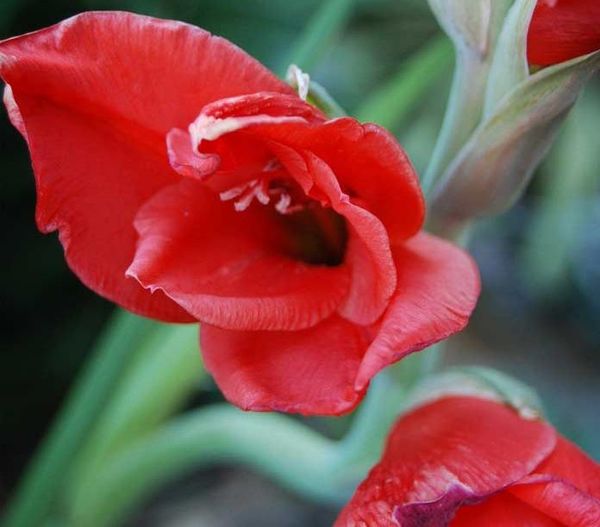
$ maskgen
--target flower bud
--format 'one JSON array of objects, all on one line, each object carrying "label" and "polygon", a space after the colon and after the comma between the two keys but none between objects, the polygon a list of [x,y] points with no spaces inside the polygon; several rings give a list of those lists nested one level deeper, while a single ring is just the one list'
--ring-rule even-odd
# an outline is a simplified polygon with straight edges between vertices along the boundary
[{"label": "flower bud", "polygon": [[435,226],[446,229],[453,224],[457,224],[474,217],[503,212],[517,199],[529,180],[531,175],[550,147],[558,129],[588,79],[600,66],[600,51],[540,71],[528,78],[502,99],[493,112],[485,118],[447,169],[433,195],[432,215]]}]

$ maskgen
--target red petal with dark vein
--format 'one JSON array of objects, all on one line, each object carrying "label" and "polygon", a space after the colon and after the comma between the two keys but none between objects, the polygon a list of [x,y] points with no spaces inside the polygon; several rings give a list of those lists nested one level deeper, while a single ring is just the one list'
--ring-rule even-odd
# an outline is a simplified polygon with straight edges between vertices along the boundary
[{"label": "red petal with dark vein", "polygon": [[188,125],[205,104],[221,98],[259,91],[294,92],[257,62],[233,45],[202,30],[182,23],[119,12],[84,13],[47,29],[0,42],[0,76],[10,87],[13,97],[6,98],[11,119],[25,136],[29,144],[38,189],[37,220],[39,228],[46,233],[58,229],[69,265],[84,283],[99,293],[138,313],[165,320],[189,321],[193,318],[161,293],[151,294],[134,281],[125,277],[125,271],[134,253],[136,236],[132,222],[138,207],[160,188],[178,180],[168,162],[163,138],[170,129]]},{"label": "red petal with dark vein", "polygon": [[528,35],[528,59],[531,64],[545,66],[555,64],[596,51],[600,49],[600,2],[596,0],[539,0],[533,16]]},{"label": "red petal with dark vein", "polygon": [[523,478],[550,454],[556,443],[555,431],[545,422],[524,420],[511,408],[494,402],[472,397],[448,397],[423,406],[400,418],[390,434],[382,460],[370,472],[336,522],[336,527],[356,527],[364,525],[376,525],[380,527],[397,527],[400,520],[402,527],[445,527],[452,516],[461,506],[479,501]]},{"label": "red petal with dark vein", "polygon": [[559,437],[557,445],[552,454],[538,467],[530,477],[510,489],[511,493],[548,516],[555,519],[568,527],[592,527],[600,525],[600,465],[592,460],[576,446],[564,439]]},{"label": "red petal with dark vein", "polygon": [[127,273],[152,290],[161,290],[201,321],[224,328],[240,330],[295,330],[313,326],[334,312],[347,292],[348,276],[346,268],[306,264],[285,254],[289,234],[279,221],[283,218],[273,209],[256,203],[243,212],[236,212],[231,203],[221,201],[218,196],[196,181],[187,179],[160,192],[141,208],[134,222],[140,238],[134,260]]},{"label": "red petal with dark vein", "polygon": [[362,389],[378,371],[412,352],[418,351],[463,329],[467,322],[476,304],[480,289],[480,283],[477,267],[469,255],[457,247],[441,239],[425,233],[421,233],[403,244],[393,248],[394,259],[398,275],[396,291],[390,302],[390,306],[379,323],[375,338],[364,357],[356,382],[357,389]]},{"label": "red petal with dark vein", "polygon": [[268,331],[254,332],[230,331],[203,324],[201,330],[201,347],[206,367],[230,402],[246,410],[291,412],[309,415],[338,415],[354,408],[362,398],[364,392],[354,392],[353,380],[366,344],[360,328],[334,315],[313,328],[292,332]]}]

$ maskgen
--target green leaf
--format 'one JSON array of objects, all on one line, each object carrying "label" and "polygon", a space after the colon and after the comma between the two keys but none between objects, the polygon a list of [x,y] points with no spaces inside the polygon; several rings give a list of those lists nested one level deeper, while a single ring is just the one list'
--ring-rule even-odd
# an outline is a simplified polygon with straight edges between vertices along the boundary
[{"label": "green leaf", "polygon": [[207,376],[202,366],[199,350],[197,324],[179,325],[157,324],[141,347],[136,350],[135,358],[119,383],[79,456],[70,487],[92,486],[97,470],[109,457],[150,432],[182,406]]},{"label": "green leaf", "polygon": [[518,198],[528,182],[534,170],[545,155],[553,141],[559,127],[587,81],[600,66],[600,51],[540,71],[523,82],[504,98],[499,106],[478,128],[445,173],[433,196],[432,213],[434,224],[441,225],[447,228],[478,216],[500,213],[506,209]]},{"label": "green leaf", "polygon": [[452,47],[447,38],[441,37],[433,40],[404,63],[396,75],[369,97],[354,113],[360,121],[374,122],[389,129],[395,128],[401,124],[414,108],[417,103],[426,96],[428,91],[440,78],[444,74],[452,59]]},{"label": "green leaf", "polygon": [[355,0],[325,0],[318,11],[309,22],[307,27],[293,47],[286,61],[280,69],[283,74],[290,64],[295,64],[305,71],[310,71],[318,62],[335,36],[343,27],[350,17]]},{"label": "green leaf", "polygon": [[328,117],[333,118],[346,116],[347,113],[322,85],[316,82],[311,80],[308,88],[307,101],[322,110]]}]

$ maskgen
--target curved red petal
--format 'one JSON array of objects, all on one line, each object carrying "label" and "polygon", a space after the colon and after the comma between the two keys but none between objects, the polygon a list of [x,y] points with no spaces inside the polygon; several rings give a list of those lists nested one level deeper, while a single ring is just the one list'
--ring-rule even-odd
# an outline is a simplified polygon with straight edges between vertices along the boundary
[{"label": "curved red petal", "polygon": [[297,150],[310,151],[330,167],[344,192],[378,218],[385,226],[392,243],[400,242],[415,234],[422,227],[425,211],[425,205],[416,173],[407,156],[393,136],[383,128],[373,124],[361,124],[353,118],[341,118],[318,124],[304,124],[292,123],[281,126],[261,126],[256,128],[256,133]]},{"label": "curved red petal", "polygon": [[38,193],[37,224],[44,233],[59,229],[69,265],[85,284],[99,293],[140,314],[171,321],[189,321],[193,318],[160,292],[153,295],[124,275],[134,253],[136,236],[132,222],[138,207],[159,189],[177,179],[167,160],[164,137],[171,128],[189,124],[205,104],[220,98],[264,90],[290,93],[294,92],[253,59],[230,43],[189,25],[121,12],[84,13],[47,29],[0,42],[0,76],[10,87],[12,95],[5,98],[11,119],[27,139],[33,163]]},{"label": "curved red petal", "polygon": [[396,287],[395,272],[388,235],[380,220],[367,210],[352,203],[348,196],[342,192],[333,172],[327,164],[311,152],[305,152],[304,156],[309,174],[313,177],[316,187],[326,194],[330,200],[332,208],[347,220],[349,228],[349,239],[344,263],[350,268],[351,280],[348,295],[337,311],[345,318],[353,322],[364,325],[372,323],[379,318],[385,309]]},{"label": "curved red petal", "polygon": [[450,523],[450,527],[480,527],[488,525],[495,527],[514,527],[518,526],[537,527],[564,527],[564,525],[547,516],[513,496],[506,490],[496,495],[492,496],[479,504],[461,507],[458,511],[454,520]]},{"label": "curved red petal", "polygon": [[215,119],[238,118],[263,116],[276,117],[300,117],[309,122],[320,122],[325,120],[325,115],[317,108],[305,102],[294,93],[292,94],[265,91],[246,95],[221,99],[204,107],[201,115]]},{"label": "curved red petal", "polygon": [[350,270],[350,283],[347,296],[338,311],[343,317],[355,323],[364,325],[372,323],[379,318],[387,306],[396,286],[395,271],[388,235],[381,221],[370,212],[362,207],[353,203],[340,187],[335,175],[327,164],[312,152],[302,150],[298,151],[282,144],[271,144],[270,148],[307,194],[315,199],[326,201],[328,205],[347,220],[349,235],[344,264]]},{"label": "curved red petal", "polygon": [[559,437],[556,447],[552,453],[534,472],[530,477],[510,489],[511,493],[538,510],[560,522],[567,527],[589,527],[600,525],[600,465],[592,460],[576,446],[564,439]]},{"label": "curved red petal", "polygon": [[463,504],[473,503],[499,491],[526,476],[553,451],[556,440],[554,430],[544,422],[524,420],[511,408],[494,402],[473,397],[448,397],[418,408],[400,418],[390,434],[382,459],[370,472],[336,522],[337,527],[368,525],[396,527],[400,523],[404,527],[443,527]]},{"label": "curved red petal", "polygon": [[201,321],[224,328],[240,330],[294,330],[313,326],[334,312],[346,293],[348,281],[347,272],[343,267],[331,267],[307,264],[285,255],[286,231],[280,228],[279,215],[273,209],[258,205],[237,213],[231,203],[220,201],[219,197],[195,180],[185,179],[178,184],[163,190],[145,204],[136,217],[135,225],[140,237],[134,260],[127,273],[152,290],[161,290]]},{"label": "curved red petal", "polygon": [[224,98],[267,91],[293,95],[294,91],[253,58],[233,44],[204,30],[178,21],[164,20],[130,13],[105,11],[83,13],[48,28],[0,42],[0,70],[5,81],[13,87],[15,94],[24,93],[52,101],[71,110],[93,115],[110,123],[111,118],[116,117],[135,123],[137,127],[156,132],[162,142],[165,134],[173,127],[185,128],[193,121],[205,105]]},{"label": "curved red petal", "polygon": [[600,498],[600,465],[591,459],[580,449],[572,443],[559,436],[556,448],[550,456],[535,470],[535,474],[552,475],[567,480],[579,488],[590,494]]},{"label": "curved red petal", "polygon": [[523,480],[517,485],[510,489],[511,493],[549,518],[556,520],[562,527],[594,527],[600,524],[600,497],[591,495],[574,486],[571,482],[550,476],[532,476]]},{"label": "curved red petal", "polygon": [[353,380],[366,344],[360,328],[334,315],[312,328],[291,332],[271,331],[249,332],[224,330],[205,324],[201,329],[201,347],[206,367],[230,402],[245,410],[290,412],[308,415],[338,415],[354,408],[362,398],[364,392],[356,392],[353,388]]},{"label": "curved red petal", "polygon": [[36,217],[39,229],[43,232],[58,231],[68,265],[83,283],[101,295],[136,313],[166,321],[190,322],[195,319],[160,292],[153,294],[143,289],[137,282],[126,277],[125,271],[133,258],[137,236],[133,228],[133,220],[139,205],[164,185],[173,181],[172,171],[166,162],[139,145],[125,143],[108,128],[102,125],[91,126],[87,118],[50,103],[24,95],[18,100],[18,113],[22,118],[33,162],[38,196]]},{"label": "curved red petal", "polygon": [[528,59],[531,64],[545,66],[558,63],[599,50],[600,50],[600,3],[596,0],[539,0],[533,16],[528,35]]},{"label": "curved red petal", "polygon": [[404,244],[393,247],[394,259],[398,274],[396,291],[385,314],[374,330],[376,335],[363,360],[356,382],[357,388],[362,388],[381,369],[413,352],[418,351],[463,329],[467,322],[476,304],[480,289],[479,273],[475,264],[469,255],[457,247],[441,239],[422,232]]}]

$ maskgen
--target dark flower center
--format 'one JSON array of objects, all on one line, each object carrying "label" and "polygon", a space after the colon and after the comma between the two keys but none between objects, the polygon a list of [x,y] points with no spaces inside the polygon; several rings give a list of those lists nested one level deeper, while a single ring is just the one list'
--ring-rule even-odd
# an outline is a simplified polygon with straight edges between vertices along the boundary
[{"label": "dark flower center", "polygon": [[316,265],[337,266],[343,262],[348,236],[347,228],[345,219],[330,208],[326,208],[315,202],[309,202],[308,206],[297,212],[289,215],[282,215],[280,219],[290,234],[287,252],[294,257],[309,264]]}]

